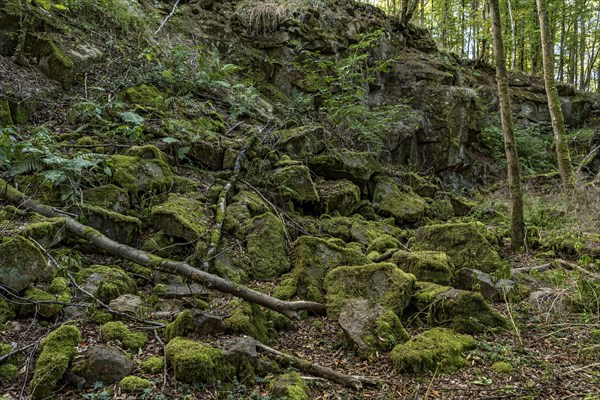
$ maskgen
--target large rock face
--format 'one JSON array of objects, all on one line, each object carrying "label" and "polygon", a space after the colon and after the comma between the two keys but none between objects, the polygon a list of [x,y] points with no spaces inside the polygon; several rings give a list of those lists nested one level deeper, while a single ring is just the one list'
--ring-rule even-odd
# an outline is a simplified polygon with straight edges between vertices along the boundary
[{"label": "large rock face", "polygon": [[0,245],[0,284],[16,292],[22,291],[32,283],[49,277],[51,272],[48,266],[48,262],[37,247],[33,243],[26,239],[17,236],[1,244]]}]

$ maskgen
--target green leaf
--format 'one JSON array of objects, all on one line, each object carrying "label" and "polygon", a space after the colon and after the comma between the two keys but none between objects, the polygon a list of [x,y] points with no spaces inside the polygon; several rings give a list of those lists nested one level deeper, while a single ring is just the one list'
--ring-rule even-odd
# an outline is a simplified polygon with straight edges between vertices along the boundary
[{"label": "green leaf", "polygon": [[125,111],[127,112],[122,112],[118,113],[122,120],[127,123],[131,123],[135,125],[140,125],[144,123],[145,119],[139,115],[131,111]]}]

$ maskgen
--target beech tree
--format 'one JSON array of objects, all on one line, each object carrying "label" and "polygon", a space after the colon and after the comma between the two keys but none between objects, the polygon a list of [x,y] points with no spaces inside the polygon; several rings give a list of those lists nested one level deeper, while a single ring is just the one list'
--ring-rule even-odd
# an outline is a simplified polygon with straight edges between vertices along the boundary
[{"label": "beech tree", "polygon": [[508,182],[512,208],[511,215],[511,249],[516,250],[523,246],[525,238],[525,229],[523,207],[523,202],[520,177],[520,168],[514,131],[511,110],[511,105],[507,71],[505,63],[505,58],[503,41],[502,36],[500,10],[498,0],[490,0],[490,14],[492,25],[492,31],[493,45],[496,68],[496,77],[498,88],[498,93],[500,108],[501,121],[504,134],[504,141],[508,172]]}]

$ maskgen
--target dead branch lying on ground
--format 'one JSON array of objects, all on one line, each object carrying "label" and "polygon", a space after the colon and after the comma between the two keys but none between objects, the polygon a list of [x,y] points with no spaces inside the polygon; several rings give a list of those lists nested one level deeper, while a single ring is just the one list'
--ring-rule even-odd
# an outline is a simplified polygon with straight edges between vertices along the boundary
[{"label": "dead branch lying on ground", "polygon": [[17,206],[50,218],[63,218],[67,228],[71,233],[92,243],[99,248],[115,256],[123,258],[143,266],[156,270],[180,275],[202,284],[208,288],[227,293],[278,312],[291,319],[299,319],[298,312],[304,310],[322,314],[327,310],[324,304],[308,301],[284,301],[235,283],[228,280],[193,267],[186,263],[164,259],[114,241],[92,228],[82,224],[48,206],[40,204],[27,198],[24,194],[18,191],[0,178],[0,197],[5,199]]}]

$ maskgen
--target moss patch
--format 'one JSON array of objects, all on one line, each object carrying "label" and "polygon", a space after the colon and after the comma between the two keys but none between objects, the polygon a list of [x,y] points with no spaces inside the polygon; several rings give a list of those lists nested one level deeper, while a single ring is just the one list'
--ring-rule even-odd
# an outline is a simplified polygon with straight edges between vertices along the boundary
[{"label": "moss patch", "polygon": [[341,307],[347,299],[361,298],[369,300],[401,316],[406,307],[413,292],[416,279],[413,275],[405,273],[393,264],[389,263],[379,263],[360,266],[345,266],[336,268],[328,273],[325,280],[327,307],[327,313],[330,318],[338,319]]},{"label": "moss patch", "polygon": [[[14,355],[0,363],[0,381],[5,383],[12,383],[18,375],[19,369],[19,364],[20,360],[18,355]],[[0,343],[0,356],[4,356],[14,350],[12,346],[4,343]]]},{"label": "moss patch", "polygon": [[113,171],[113,182],[117,185],[127,190],[132,198],[136,198],[140,193],[149,192],[164,192],[172,186],[173,182],[173,174],[168,164],[161,160],[155,159],[148,160],[135,157],[120,155],[112,155],[108,161]]},{"label": "moss patch", "polygon": [[160,91],[155,87],[150,85],[142,84],[143,85],[128,88],[122,91],[120,95],[122,99],[134,105],[142,106],[143,107],[160,108],[164,106],[164,97]]},{"label": "moss patch", "polygon": [[373,205],[378,212],[385,216],[392,216],[398,225],[414,223],[420,220],[423,216],[427,207],[427,203],[407,186],[401,188],[396,185],[392,179],[388,178],[378,178],[373,197]]},{"label": "moss patch", "polygon": [[16,292],[20,292],[26,288],[33,282],[45,279],[49,276],[50,272],[47,261],[39,249],[30,241],[17,235],[0,244],[0,283]]},{"label": "moss patch", "polygon": [[161,373],[164,369],[164,357],[158,356],[151,356],[146,361],[142,362],[141,367],[142,371],[146,373],[153,374],[157,374]]},{"label": "moss patch", "polygon": [[360,188],[350,181],[345,179],[332,181],[322,181],[317,184],[317,191],[320,199],[319,208],[322,213],[335,214],[343,216],[347,216],[352,214],[360,201],[361,193]]},{"label": "moss patch", "polygon": [[96,297],[102,301],[107,303],[123,294],[136,292],[136,284],[129,274],[116,266],[107,266],[93,265],[89,267],[82,269],[75,277],[79,283],[84,283],[88,291],[93,291]]},{"label": "moss patch", "polygon": [[231,314],[231,316],[224,320],[224,327],[231,332],[245,334],[263,342],[267,341],[268,337],[268,333],[265,316],[260,306],[252,303],[238,301],[233,302],[234,309]]},{"label": "moss patch", "polygon": [[271,176],[272,181],[277,187],[279,191],[284,198],[290,198],[295,201],[302,203],[307,202],[318,202],[319,198],[310,175],[310,172],[306,166],[300,165],[292,165],[282,168],[276,169]]},{"label": "moss patch", "polygon": [[479,223],[458,223],[452,224],[429,225],[419,228],[417,232],[414,250],[420,250],[441,251],[446,253],[453,264],[459,269],[464,267],[468,268],[477,269],[486,272],[494,272],[502,266],[502,262],[499,255],[489,242],[494,241],[484,224]]},{"label": "moss patch", "polygon": [[10,303],[9,303],[2,298],[0,298],[0,326],[6,322],[14,318],[15,316],[15,312],[13,308]]},{"label": "moss patch", "polygon": [[57,295],[51,294],[43,290],[36,288],[28,288],[22,296],[34,302],[39,302],[37,305],[33,304],[23,304],[19,306],[19,310],[18,312],[21,317],[29,316],[34,314],[43,318],[50,319],[58,317],[62,311],[63,305],[60,304],[44,303],[53,301],[70,302],[71,299],[69,290],[64,291]]},{"label": "moss patch", "polygon": [[309,166],[312,171],[328,179],[347,179],[359,185],[363,185],[376,173],[381,171],[382,167],[375,154],[371,152],[360,152],[343,151],[339,152],[323,154],[311,157],[309,160]]},{"label": "moss patch", "polygon": [[147,389],[151,389],[154,385],[150,380],[143,378],[135,376],[127,376],[122,379],[119,383],[119,387],[123,392],[128,393],[137,393],[142,392]]},{"label": "moss patch", "polygon": [[130,206],[129,198],[127,190],[124,189],[112,184],[108,184],[91,188],[84,191],[84,196],[85,202],[91,205],[101,207],[115,212],[122,213],[127,210]]},{"label": "moss patch", "polygon": [[80,331],[75,326],[69,325],[63,325],[48,335],[39,343],[42,350],[36,362],[34,375],[30,383],[30,390],[34,399],[40,399],[50,396],[56,385],[59,380],[68,368],[76,353],[76,347],[81,338]]},{"label": "moss patch", "polygon": [[122,344],[123,348],[133,351],[136,351],[144,347],[148,343],[148,338],[146,334],[142,332],[130,332],[129,328],[126,325],[119,321],[108,322],[101,326],[101,333],[104,340],[113,340],[118,341]]},{"label": "moss patch", "polygon": [[206,383],[210,384],[218,382],[230,382],[234,377],[236,368],[226,363],[220,350],[214,348],[207,344],[197,341],[190,340],[177,337],[169,342],[165,349],[166,357],[174,372],[175,378],[185,383],[196,384]]},{"label": "moss patch", "polygon": [[152,223],[157,230],[161,230],[168,235],[190,241],[196,240],[206,234],[210,228],[210,215],[201,202],[197,200],[174,194],[170,194],[166,202],[152,208],[151,219]]},{"label": "moss patch", "polygon": [[407,342],[396,346],[390,354],[390,356],[396,368],[400,371],[419,373],[423,371],[435,371],[448,373],[459,369],[467,363],[462,353],[475,345],[475,339],[468,335],[459,334],[447,329],[441,328],[435,328],[424,332],[416,336]]},{"label": "moss patch", "polygon": [[404,271],[414,274],[418,280],[432,282],[439,284],[450,284],[454,275],[454,269],[446,253],[431,251],[416,251],[412,252],[400,251],[395,252],[390,261],[395,264]]},{"label": "moss patch", "polygon": [[309,394],[310,392],[307,384],[297,372],[292,372],[276,377],[269,385],[269,393],[275,398],[284,398],[288,400],[309,400],[310,398]]},{"label": "moss patch", "polygon": [[253,218],[248,224],[247,246],[250,268],[250,272],[253,277],[259,279],[270,279],[278,276],[290,269],[290,265],[288,258],[284,224],[272,213],[269,212]]}]

